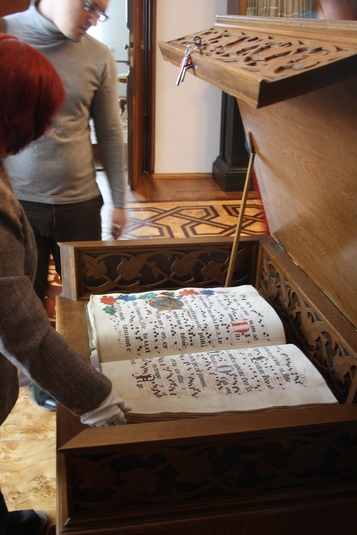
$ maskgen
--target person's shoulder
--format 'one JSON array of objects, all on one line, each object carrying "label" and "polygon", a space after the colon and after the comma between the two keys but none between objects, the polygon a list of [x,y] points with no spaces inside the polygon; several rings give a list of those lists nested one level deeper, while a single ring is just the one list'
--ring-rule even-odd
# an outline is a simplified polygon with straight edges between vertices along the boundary
[{"label": "person's shoulder", "polygon": [[31,5],[26,11],[21,12],[17,12],[3,17],[4,22],[5,26],[4,32],[9,34],[14,35],[22,39],[26,40],[26,36],[31,33],[32,28],[31,27],[34,13],[34,9]]},{"label": "person's shoulder", "polygon": [[109,58],[113,57],[113,54],[109,47],[94,37],[88,34],[86,34],[82,39],[81,43],[82,42],[86,48],[90,49],[92,53],[97,54],[101,57],[105,57]]},{"label": "person's shoulder", "polygon": [[0,208],[0,212],[2,219],[4,216],[9,217],[19,217],[21,210],[20,205],[14,195],[12,188],[11,182],[5,167],[2,161],[0,159],[0,195],[1,201]]}]

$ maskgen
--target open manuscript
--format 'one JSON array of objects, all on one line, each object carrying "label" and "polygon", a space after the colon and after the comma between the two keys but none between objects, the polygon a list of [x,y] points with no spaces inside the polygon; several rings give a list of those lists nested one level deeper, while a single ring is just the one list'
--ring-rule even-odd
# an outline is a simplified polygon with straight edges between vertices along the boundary
[{"label": "open manuscript", "polygon": [[119,395],[132,407],[127,420],[142,421],[211,415],[331,403],[338,403],[320,374],[309,360],[296,346],[286,343],[282,322],[274,310],[251,285],[229,288],[202,289],[186,288],[181,290],[126,294],[92,295],[88,306],[92,350],[98,353],[101,371],[110,378]]}]

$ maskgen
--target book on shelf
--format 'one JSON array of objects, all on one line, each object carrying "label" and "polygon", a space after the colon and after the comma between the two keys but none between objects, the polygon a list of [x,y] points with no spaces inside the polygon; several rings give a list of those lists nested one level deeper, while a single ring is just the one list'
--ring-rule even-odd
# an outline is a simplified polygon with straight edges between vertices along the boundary
[{"label": "book on shelf", "polygon": [[246,0],[246,10],[245,14],[248,16],[273,17],[309,17],[314,16],[315,0]]},{"label": "book on shelf", "polygon": [[189,288],[172,291],[161,291],[125,294],[92,295],[87,307],[92,352],[98,355],[101,371],[110,378],[118,393],[133,408],[127,416],[129,421],[144,421],[220,414],[332,403],[338,403],[321,375],[305,355],[295,346],[286,342],[283,324],[275,311],[253,286],[246,285],[238,287],[205,289]]}]

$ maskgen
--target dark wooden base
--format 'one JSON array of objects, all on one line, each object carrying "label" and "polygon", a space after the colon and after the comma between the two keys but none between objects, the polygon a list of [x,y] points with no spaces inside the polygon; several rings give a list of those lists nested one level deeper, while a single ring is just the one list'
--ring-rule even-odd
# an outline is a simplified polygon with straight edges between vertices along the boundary
[{"label": "dark wooden base", "polygon": [[232,167],[219,155],[213,164],[212,171],[212,175],[215,181],[220,187],[223,191],[227,192],[234,191],[243,191],[246,177],[247,167]]},{"label": "dark wooden base", "polygon": [[245,134],[242,122],[236,100],[231,96],[223,92],[222,95],[221,118],[220,151],[219,155],[213,164],[212,173],[214,179],[223,191],[243,191],[247,169],[248,161],[248,152]]}]

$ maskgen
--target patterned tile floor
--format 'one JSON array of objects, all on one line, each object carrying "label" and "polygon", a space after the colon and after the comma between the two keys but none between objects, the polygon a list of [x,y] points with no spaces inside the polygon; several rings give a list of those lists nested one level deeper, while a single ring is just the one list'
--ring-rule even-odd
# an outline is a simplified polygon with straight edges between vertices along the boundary
[{"label": "patterned tile floor", "polygon": [[[237,200],[211,201],[162,202],[154,203],[144,201],[127,203],[127,215],[128,221],[121,239],[154,238],[174,238],[197,237],[210,235],[219,236],[229,236],[234,235],[240,211],[241,201]],[[266,223],[264,209],[259,198],[249,198],[246,206],[242,230],[242,235],[250,236],[266,234],[268,230]],[[105,176],[100,173],[97,180],[103,196],[104,204],[102,211],[103,230],[102,235],[102,240],[111,240],[110,227],[111,215],[113,208],[110,194]]]},{"label": "patterned tile floor", "polygon": [[[240,201],[197,201],[176,203],[168,202],[161,202],[157,204],[135,203],[129,203],[127,208],[128,220],[122,239],[148,238],[174,238],[197,237],[210,235],[219,236],[232,236],[235,231],[241,205]],[[263,208],[260,199],[250,199],[247,204],[241,234],[250,236],[266,233],[266,228]],[[103,216],[103,239],[110,239],[110,208],[106,205]]]}]

